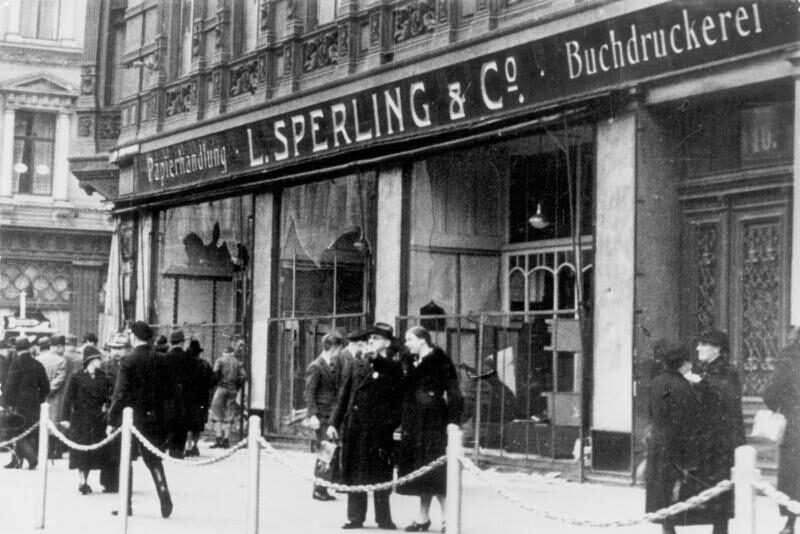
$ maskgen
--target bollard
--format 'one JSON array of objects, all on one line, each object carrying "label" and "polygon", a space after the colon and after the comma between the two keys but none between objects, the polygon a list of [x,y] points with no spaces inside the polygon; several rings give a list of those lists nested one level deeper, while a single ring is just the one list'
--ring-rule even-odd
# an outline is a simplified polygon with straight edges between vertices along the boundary
[{"label": "bollard", "polygon": [[760,473],[756,467],[756,449],[751,446],[739,446],[735,452],[735,463],[732,473],[732,480],[734,484],[734,504],[735,508],[734,523],[734,534],[755,534],[755,501],[756,493],[753,484],[758,478]]},{"label": "bollard", "polygon": [[447,527],[447,532],[451,534],[461,534],[462,490],[462,466],[460,460],[463,453],[462,447],[463,433],[461,429],[455,424],[451,424],[447,426],[448,442],[446,451],[447,463],[446,479],[447,489],[447,503],[445,516]]},{"label": "bollard", "polygon": [[120,467],[119,480],[119,506],[118,510],[119,534],[126,534],[128,525],[128,505],[130,488],[132,435],[131,429],[133,425],[133,409],[129,407],[123,408],[121,432]]},{"label": "bollard", "polygon": [[259,442],[261,423],[260,417],[253,415],[249,417],[248,426],[248,462],[249,468],[247,490],[246,519],[246,534],[258,534],[259,526],[259,502],[260,480],[260,446]]},{"label": "bollard", "polygon": [[45,527],[45,518],[47,483],[47,468],[49,437],[48,429],[49,413],[49,404],[46,402],[41,404],[40,409],[40,418],[38,431],[39,435],[38,460],[37,482],[36,503],[36,517],[35,528],[42,529]]}]

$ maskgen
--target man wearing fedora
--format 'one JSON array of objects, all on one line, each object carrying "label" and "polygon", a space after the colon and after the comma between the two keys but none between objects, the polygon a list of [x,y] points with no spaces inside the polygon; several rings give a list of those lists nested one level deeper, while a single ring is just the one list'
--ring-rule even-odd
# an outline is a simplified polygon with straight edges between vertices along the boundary
[{"label": "man wearing fedora", "polygon": [[[50,390],[46,400],[49,405],[49,416],[51,421],[58,421],[61,415],[63,398],[66,389],[68,376],[67,361],[64,356],[65,348],[65,338],[62,334],[51,337],[46,343],[43,339],[39,346],[43,349],[37,359],[44,367],[50,383]],[[49,437],[49,451],[48,458],[53,459],[62,458],[65,447],[53,436]]]},{"label": "man wearing fedora", "polygon": [[167,377],[171,385],[167,395],[165,411],[167,436],[166,442],[170,455],[176,458],[183,458],[185,454],[185,446],[190,426],[192,406],[194,400],[192,379],[195,373],[195,360],[183,349],[186,339],[183,330],[176,330],[171,333],[169,338],[170,346],[166,356]]},{"label": "man wearing fedora", "polygon": [[[114,427],[121,426],[123,408],[129,407],[133,409],[134,425],[151,444],[158,446],[164,439],[164,393],[168,386],[163,371],[151,345],[153,333],[149,325],[142,321],[136,321],[131,327],[133,351],[121,361],[110,408],[107,414],[107,433],[111,433]],[[162,517],[166,518],[170,516],[173,506],[168,488],[162,461],[159,457],[134,441],[131,452],[131,459],[137,458],[140,453],[145,464],[151,473],[159,498]],[[128,491],[128,515],[132,514],[131,498],[132,468]]]},{"label": "man wearing fedora", "polygon": [[[341,436],[342,448],[342,483],[349,485],[357,485],[381,483],[393,480],[393,432],[400,422],[402,395],[402,373],[401,364],[391,358],[391,349],[395,343],[393,328],[385,323],[375,323],[369,331],[369,353],[366,358],[353,361],[345,375],[337,403],[331,415],[327,432],[329,439],[335,440]],[[347,520],[342,529],[357,529],[362,527],[366,519],[367,505],[367,492],[352,492],[348,494]],[[386,530],[397,529],[392,520],[389,500],[391,489],[374,492],[375,519],[379,528]]]}]

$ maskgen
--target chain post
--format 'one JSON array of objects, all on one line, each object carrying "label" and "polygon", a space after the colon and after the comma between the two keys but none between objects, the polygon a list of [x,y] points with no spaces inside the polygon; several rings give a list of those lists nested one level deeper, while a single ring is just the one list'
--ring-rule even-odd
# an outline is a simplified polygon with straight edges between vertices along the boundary
[{"label": "chain post", "polygon": [[756,451],[753,446],[739,446],[735,452],[735,462],[733,471],[735,516],[734,517],[734,534],[755,534],[755,500],[756,494],[753,483],[757,481],[760,473],[756,466]]},{"label": "chain post", "polygon": [[249,416],[248,427],[248,450],[249,466],[247,490],[246,529],[246,534],[258,534],[259,530],[259,513],[260,469],[260,445],[259,440],[260,436],[261,422],[260,418],[255,415]]},{"label": "chain post", "polygon": [[131,454],[132,442],[133,410],[130,406],[123,409],[122,420],[119,485],[119,506],[118,510],[119,530],[119,534],[126,534],[128,526],[128,509],[130,497],[131,485],[130,481],[131,473]]},{"label": "chain post", "polygon": [[462,490],[462,471],[461,458],[463,454],[463,432],[456,424],[450,424],[447,428],[448,442],[446,451],[447,459],[446,477],[447,491],[448,495],[446,513],[445,513],[448,532],[455,534],[461,534]]},{"label": "chain post", "polygon": [[36,493],[36,517],[35,528],[40,529],[44,529],[45,525],[47,482],[48,469],[47,468],[49,437],[48,432],[49,410],[49,404],[45,402],[40,405],[39,437],[38,452],[37,492]]}]

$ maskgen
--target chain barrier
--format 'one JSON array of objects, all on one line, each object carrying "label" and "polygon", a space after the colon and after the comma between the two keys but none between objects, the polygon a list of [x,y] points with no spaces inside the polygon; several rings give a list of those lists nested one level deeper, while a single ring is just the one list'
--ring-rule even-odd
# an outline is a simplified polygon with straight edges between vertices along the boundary
[{"label": "chain barrier", "polygon": [[733,488],[733,482],[727,480],[719,482],[716,486],[707,489],[683,502],[677,503],[657,511],[644,514],[638,517],[621,520],[605,521],[582,519],[575,519],[532,507],[513,494],[489,480],[485,473],[468,458],[463,455],[460,460],[465,469],[470,472],[501,496],[526,510],[551,520],[578,526],[595,527],[626,527],[648,522],[662,521],[668,517],[682,513],[703,504]]},{"label": "chain barrier", "polygon": [[310,475],[304,470],[287,460],[267,441],[263,437],[259,437],[259,443],[263,449],[279,463],[313,484],[344,493],[367,492],[371,492],[391,489],[405,484],[430,472],[446,463],[446,456],[442,456],[428,464],[406,475],[395,480],[380,483],[360,485],[346,485],[332,482]]},{"label": "chain barrier", "polygon": [[136,427],[132,426],[131,431],[141,444],[152,453],[160,458],[164,461],[176,465],[180,465],[188,467],[198,467],[210,465],[220,462],[229,458],[239,451],[247,446],[247,439],[244,439],[234,445],[224,453],[204,460],[193,460],[191,461],[175,458],[165,453],[152,444]]},{"label": "chain barrier", "polygon": [[18,441],[23,439],[33,432],[38,426],[40,422],[37,422],[20,434],[6,441],[0,442],[0,447],[6,447],[12,445]]},{"label": "chain barrier", "polygon": [[118,428],[101,441],[97,443],[87,445],[78,443],[71,440],[59,430],[57,426],[53,422],[48,420],[48,429],[52,435],[53,435],[68,447],[80,451],[90,451],[98,449],[106,445],[115,439],[121,432],[121,428]]},{"label": "chain barrier", "polygon": [[791,500],[789,496],[773,487],[771,484],[765,482],[753,481],[752,484],[754,488],[777,503],[787,508],[789,512],[796,515],[800,515],[800,502]]}]

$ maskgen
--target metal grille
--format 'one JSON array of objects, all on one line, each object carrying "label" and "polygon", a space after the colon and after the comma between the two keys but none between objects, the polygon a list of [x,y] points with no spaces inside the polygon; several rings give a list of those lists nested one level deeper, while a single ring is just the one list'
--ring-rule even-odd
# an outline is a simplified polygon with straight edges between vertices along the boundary
[{"label": "metal grille", "polygon": [[696,316],[695,332],[700,332],[709,328],[715,324],[717,309],[716,305],[718,288],[718,282],[717,278],[719,257],[719,236],[717,226],[709,224],[695,226],[697,280],[695,318]]},{"label": "metal grille", "polygon": [[780,277],[781,253],[780,241],[781,229],[776,221],[745,223],[743,234],[743,253],[741,287],[742,334],[741,358],[744,374],[743,379],[744,395],[761,395],[774,365],[774,355],[778,352],[780,340],[779,336],[782,326],[780,322],[781,312]]}]

